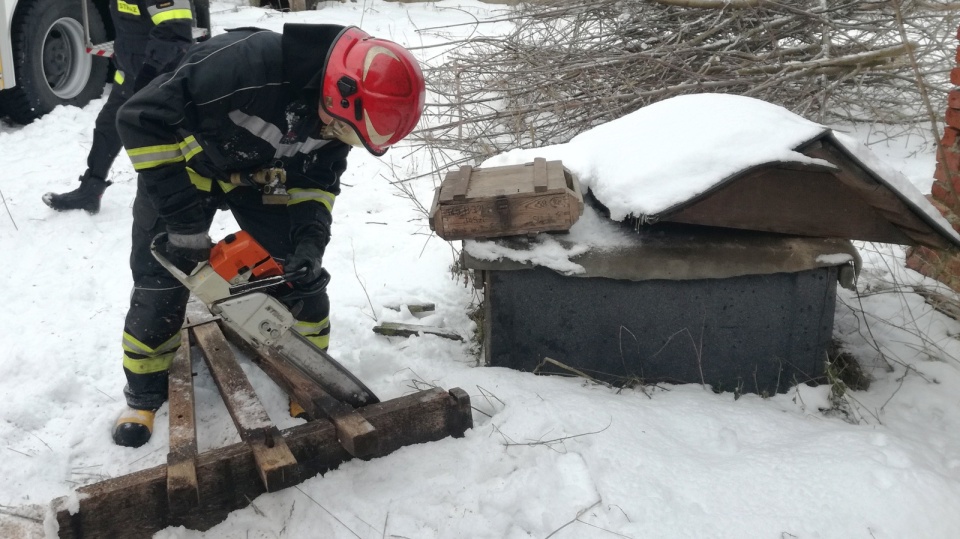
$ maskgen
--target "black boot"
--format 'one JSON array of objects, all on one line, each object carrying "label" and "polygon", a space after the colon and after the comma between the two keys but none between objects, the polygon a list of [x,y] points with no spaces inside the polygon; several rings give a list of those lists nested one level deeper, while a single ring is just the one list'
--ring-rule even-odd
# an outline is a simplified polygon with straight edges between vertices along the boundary
[{"label": "black boot", "polygon": [[152,434],[153,426],[155,415],[155,411],[151,410],[140,410],[127,407],[116,421],[113,433],[113,440],[118,445],[128,447],[140,447],[148,442]]},{"label": "black boot", "polygon": [[99,177],[91,176],[89,172],[80,177],[81,186],[70,192],[61,194],[51,193],[44,194],[42,199],[45,204],[58,211],[81,209],[93,214],[99,213],[101,198],[105,190],[111,183]]}]

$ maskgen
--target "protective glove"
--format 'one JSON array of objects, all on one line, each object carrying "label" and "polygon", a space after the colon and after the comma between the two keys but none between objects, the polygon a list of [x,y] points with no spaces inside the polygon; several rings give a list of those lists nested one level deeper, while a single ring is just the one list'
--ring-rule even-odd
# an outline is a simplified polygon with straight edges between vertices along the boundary
[{"label": "protective glove", "polygon": [[322,267],[322,259],[327,241],[327,238],[321,235],[308,235],[297,241],[294,253],[287,257],[284,265],[285,272],[290,273],[301,271],[305,272],[295,283],[295,287],[308,289],[317,285],[325,273]]},{"label": "protective glove", "polygon": [[166,234],[166,241],[158,236],[156,249],[179,270],[188,275],[192,274],[202,262],[208,261],[213,244],[207,232],[202,233],[186,234],[172,233]]}]

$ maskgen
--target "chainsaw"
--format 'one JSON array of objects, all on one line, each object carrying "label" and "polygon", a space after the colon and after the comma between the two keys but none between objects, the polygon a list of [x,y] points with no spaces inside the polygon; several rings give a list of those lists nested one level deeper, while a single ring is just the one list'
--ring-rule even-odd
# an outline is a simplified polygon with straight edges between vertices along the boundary
[{"label": "chainsaw", "polygon": [[[159,262],[231,330],[252,346],[265,346],[271,348],[323,388],[331,396],[354,407],[359,407],[379,402],[378,398],[358,379],[329,355],[292,329],[297,320],[292,312],[278,299],[268,293],[282,287],[290,287],[294,281],[303,276],[303,271],[286,273],[277,261],[244,230],[227,236],[212,248],[209,260],[202,263],[188,275],[163,256],[157,247],[164,234],[159,235],[151,244],[151,253]],[[322,290],[329,278],[329,274],[324,271],[319,285],[310,286],[313,293]]]}]

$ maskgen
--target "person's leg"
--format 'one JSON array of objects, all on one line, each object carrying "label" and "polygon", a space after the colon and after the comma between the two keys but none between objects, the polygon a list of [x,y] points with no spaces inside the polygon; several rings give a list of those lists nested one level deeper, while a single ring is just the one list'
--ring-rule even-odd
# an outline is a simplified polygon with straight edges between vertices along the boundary
[{"label": "person's leg", "polygon": [[147,199],[143,187],[139,186],[133,209],[132,245],[130,263],[134,285],[123,333],[123,366],[127,381],[124,393],[129,408],[118,420],[114,430],[114,441],[119,445],[137,447],[147,442],[152,432],[153,413],[167,400],[168,371],[174,355],[180,344],[180,331],[183,323],[189,291],[166,270],[150,253],[150,244],[157,234],[165,231],[165,224]]},{"label": "person's leg", "polygon": [[92,145],[87,160],[87,175],[105,180],[114,161],[122,148],[122,144],[116,125],[117,110],[133,95],[133,81],[123,78],[120,82],[115,78],[112,91],[96,120]]},{"label": "person's leg", "polygon": [[104,106],[97,117],[93,134],[93,142],[87,158],[87,169],[80,179],[81,186],[72,191],[60,194],[50,193],[43,194],[43,201],[52,208],[59,211],[81,209],[93,213],[99,212],[101,199],[105,189],[111,184],[106,179],[113,162],[123,147],[116,126],[117,111],[132,95],[133,81],[115,78],[112,89]]}]

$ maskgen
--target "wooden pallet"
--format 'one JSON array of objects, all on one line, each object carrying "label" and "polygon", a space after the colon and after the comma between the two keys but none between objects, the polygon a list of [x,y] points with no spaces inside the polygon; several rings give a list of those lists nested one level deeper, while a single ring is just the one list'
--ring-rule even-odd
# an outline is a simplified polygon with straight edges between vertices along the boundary
[{"label": "wooden pallet", "polygon": [[[167,464],[78,488],[79,509],[71,514],[67,497],[54,500],[60,538],[146,538],[171,525],[203,531],[224,520],[231,511],[247,506],[258,495],[290,487],[355,457],[366,459],[384,456],[404,446],[442,439],[448,436],[460,437],[473,425],[469,396],[458,387],[448,391],[432,389],[356,409],[332,398],[294,366],[267,348],[252,348],[240,338],[219,325],[217,320],[208,320],[182,330],[182,344],[171,365],[169,380],[170,447]],[[191,341],[200,349],[243,442],[198,454],[190,353]],[[282,431],[273,424],[229,347],[228,340],[246,352],[282,388],[297,400],[314,420]]]}]

